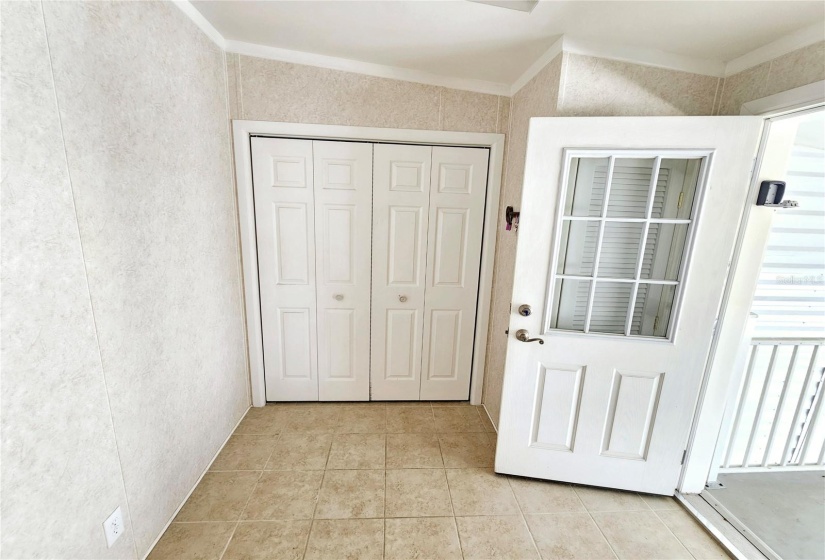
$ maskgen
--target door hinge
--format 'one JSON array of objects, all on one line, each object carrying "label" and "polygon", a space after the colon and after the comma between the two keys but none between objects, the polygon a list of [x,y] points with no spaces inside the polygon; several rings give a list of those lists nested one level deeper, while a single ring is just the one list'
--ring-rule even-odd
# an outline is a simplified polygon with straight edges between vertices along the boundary
[{"label": "door hinge", "polygon": [[684,193],[683,191],[679,193],[679,195],[677,205],[677,209],[681,209],[683,205],[684,199]]},{"label": "door hinge", "polygon": [[683,452],[680,465],[684,465],[684,464],[686,457],[687,450],[685,449]]}]

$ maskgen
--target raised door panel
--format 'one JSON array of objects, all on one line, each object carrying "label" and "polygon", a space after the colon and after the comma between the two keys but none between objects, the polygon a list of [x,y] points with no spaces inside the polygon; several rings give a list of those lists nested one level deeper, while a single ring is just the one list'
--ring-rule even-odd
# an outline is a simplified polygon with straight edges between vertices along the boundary
[{"label": "raised door panel", "polygon": [[322,401],[369,401],[371,240],[372,204],[372,143],[313,141],[315,208],[317,284],[319,393]]},{"label": "raised door panel", "polygon": [[581,399],[585,368],[581,366],[559,365],[546,365],[539,363],[538,367],[538,382],[534,401],[533,426],[530,446],[568,452],[573,450]]},{"label": "raised door panel", "polygon": [[464,400],[469,398],[472,364],[484,214],[487,182],[489,150],[484,148],[434,147],[432,157],[427,255],[426,294],[422,356],[421,398],[431,400]]},{"label": "raised door panel", "polygon": [[430,192],[432,147],[420,146],[377,144],[374,148],[372,307],[371,361],[372,400],[418,400],[420,396],[423,327]]},{"label": "raised door panel", "polygon": [[389,216],[387,264],[387,284],[396,287],[418,287],[422,274],[423,262],[425,239],[422,229],[422,218],[426,213],[419,207],[390,206],[389,211]]},{"label": "raised door panel", "polygon": [[664,373],[640,373],[615,370],[613,374],[613,381],[602,447],[601,455],[630,459],[646,460],[651,436],[653,431]]},{"label": "raised door panel", "polygon": [[315,226],[313,187],[312,141],[265,138],[252,138],[253,180],[264,352],[266,398],[270,401],[318,401],[316,300],[315,269]]}]

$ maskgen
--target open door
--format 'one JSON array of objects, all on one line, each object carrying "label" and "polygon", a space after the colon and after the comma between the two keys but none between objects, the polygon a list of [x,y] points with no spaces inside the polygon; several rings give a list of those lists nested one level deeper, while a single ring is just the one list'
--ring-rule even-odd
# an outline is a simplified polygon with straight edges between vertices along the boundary
[{"label": "open door", "polygon": [[495,470],[500,473],[668,495],[675,491],[755,156],[762,124],[760,117],[638,117],[629,118],[539,118],[531,120],[519,228],[519,237]]}]

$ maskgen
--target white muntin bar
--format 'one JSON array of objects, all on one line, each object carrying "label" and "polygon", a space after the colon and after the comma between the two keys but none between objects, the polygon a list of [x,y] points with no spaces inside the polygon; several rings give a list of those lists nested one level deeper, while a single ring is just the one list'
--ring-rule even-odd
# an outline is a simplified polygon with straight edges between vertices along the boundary
[{"label": "white muntin bar", "polygon": [[[668,285],[678,285],[679,282],[674,280],[637,280],[630,278],[608,278],[600,278],[600,280],[609,282],[620,283],[634,283],[645,284]],[[562,274],[558,274],[554,276],[557,279],[582,280],[586,280],[588,281],[593,279],[593,277],[587,276]]]},{"label": "white muntin bar", "polygon": [[631,331],[636,298],[638,293],[638,289],[647,237],[649,232],[650,222],[656,189],[661,163],[661,156],[656,156],[655,159],[648,191],[648,197],[645,212],[645,219],[638,247],[636,268],[634,277],[636,281],[632,286],[631,293],[628,305],[625,328],[625,335],[629,336]]},{"label": "white muntin bar", "polygon": [[667,224],[685,225],[690,224],[691,219],[671,218],[618,218],[587,216],[565,216],[561,219],[565,221],[580,221],[634,223],[646,223],[644,222]]},{"label": "white muntin bar", "polygon": [[594,262],[593,279],[590,288],[585,317],[584,332],[588,333],[590,328],[591,316],[597,281],[599,263],[602,246],[605,224],[605,220],[611,187],[612,180],[615,164],[615,156],[609,156],[608,169],[605,181],[604,197],[602,202],[601,217],[597,239],[597,243],[594,258]]}]

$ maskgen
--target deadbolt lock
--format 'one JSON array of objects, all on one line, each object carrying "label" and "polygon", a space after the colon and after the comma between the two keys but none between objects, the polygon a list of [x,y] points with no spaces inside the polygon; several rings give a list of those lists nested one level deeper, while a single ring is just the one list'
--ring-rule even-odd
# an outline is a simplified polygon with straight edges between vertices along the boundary
[{"label": "deadbolt lock", "polygon": [[532,311],[530,306],[526,304],[522,304],[524,305],[520,305],[518,309],[518,313],[522,316],[526,317],[531,315]]}]

